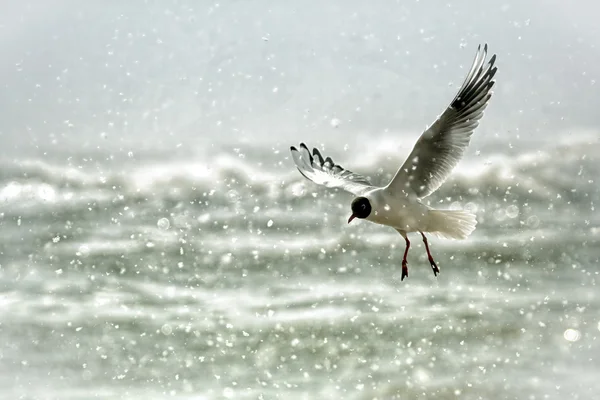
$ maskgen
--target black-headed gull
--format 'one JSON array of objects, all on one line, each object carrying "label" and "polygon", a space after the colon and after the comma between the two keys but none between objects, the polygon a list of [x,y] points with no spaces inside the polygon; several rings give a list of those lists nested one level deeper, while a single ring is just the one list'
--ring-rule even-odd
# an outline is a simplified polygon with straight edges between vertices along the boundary
[{"label": "black-headed gull", "polygon": [[429,260],[435,276],[440,272],[430,252],[425,232],[448,238],[465,239],[474,231],[477,221],[473,213],[457,210],[436,210],[422,203],[421,199],[431,194],[441,186],[462,157],[492,95],[493,79],[497,69],[494,65],[496,54],[485,64],[488,49],[486,44],[483,49],[479,46],[472,66],[456,96],[440,117],[421,135],[410,154],[388,185],[381,187],[373,186],[366,177],[352,172],[336,164],[330,157],[324,159],[316,147],[311,154],[304,142],[298,149],[292,145],[291,151],[295,164],[302,175],[313,182],[331,188],[340,188],[357,196],[351,203],[352,213],[347,223],[357,218],[392,227],[405,239],[406,246],[402,263],[402,280],[408,276],[407,255],[411,244],[406,234],[419,231],[423,239]]}]

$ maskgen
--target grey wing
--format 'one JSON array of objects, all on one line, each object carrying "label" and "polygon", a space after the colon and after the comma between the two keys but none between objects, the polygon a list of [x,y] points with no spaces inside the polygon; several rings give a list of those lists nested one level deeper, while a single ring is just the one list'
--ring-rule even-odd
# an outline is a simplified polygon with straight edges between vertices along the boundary
[{"label": "grey wing", "polygon": [[331,188],[340,188],[358,196],[363,194],[375,188],[371,184],[367,178],[361,175],[349,171],[338,165],[329,157],[324,159],[319,151],[314,147],[312,155],[304,143],[300,143],[299,149],[291,145],[291,151],[293,159],[300,173],[305,177],[315,183]]},{"label": "grey wing", "polygon": [[497,70],[494,64],[497,55],[493,55],[486,66],[487,44],[482,51],[480,45],[472,66],[456,96],[444,113],[421,135],[407,159],[397,172],[387,188],[394,193],[399,193],[409,188],[420,198],[426,197],[439,188],[460,160],[469,144],[472,133],[476,129],[492,95],[491,89],[495,82],[493,78]]}]

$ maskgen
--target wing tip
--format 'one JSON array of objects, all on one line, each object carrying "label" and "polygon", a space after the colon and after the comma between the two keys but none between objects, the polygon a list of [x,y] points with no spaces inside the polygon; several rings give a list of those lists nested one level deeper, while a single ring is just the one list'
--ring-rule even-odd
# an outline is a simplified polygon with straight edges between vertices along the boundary
[{"label": "wing tip", "polygon": [[[487,67],[485,67],[487,54],[487,43],[485,43],[483,52],[480,51],[482,45],[478,44],[478,51],[470,70],[457,93],[450,106],[457,110],[463,107],[470,107],[473,100],[479,101],[477,98],[485,92],[489,91],[495,82],[494,77],[498,69],[494,64],[497,57],[495,53],[487,62]],[[463,102],[460,104],[455,104],[459,101]]]},{"label": "wing tip", "polygon": [[308,160],[310,165],[312,165],[314,163],[314,159],[310,151],[304,142],[303,142],[298,146],[302,149],[305,150],[308,155]]},{"label": "wing tip", "polygon": [[313,155],[312,153],[313,158],[317,158],[321,167],[323,166],[324,162],[323,158],[320,152],[317,148],[313,148]]},{"label": "wing tip", "polygon": [[[481,61],[481,65],[483,65],[483,63],[487,57],[488,49],[488,44],[484,42],[483,47],[483,51],[481,50],[482,44],[479,44],[477,50],[477,56],[479,56],[482,52],[483,56]],[[490,66],[494,64],[496,60],[497,56],[497,54],[493,54],[490,58],[488,62]]]},{"label": "wing tip", "polygon": [[305,178],[319,185],[336,189],[342,189],[350,193],[357,195],[366,191],[373,187],[368,178],[347,170],[334,162],[330,156],[324,159],[321,153],[317,148],[313,148],[313,152],[311,153],[305,143],[300,143],[299,147],[290,146],[293,160],[299,173]]}]

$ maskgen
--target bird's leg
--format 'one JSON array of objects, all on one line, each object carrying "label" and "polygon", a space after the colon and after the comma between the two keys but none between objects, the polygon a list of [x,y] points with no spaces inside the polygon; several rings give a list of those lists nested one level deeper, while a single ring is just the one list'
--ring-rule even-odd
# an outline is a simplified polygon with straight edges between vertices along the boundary
[{"label": "bird's leg", "polygon": [[430,252],[427,239],[423,232],[420,232],[422,236],[424,242],[428,257],[430,263],[434,274],[436,277],[439,272],[440,272]]},{"label": "bird's leg", "polygon": [[401,281],[405,279],[404,278],[408,277],[408,268],[407,257],[410,246],[410,242],[405,232],[398,230],[398,232],[402,235],[405,240],[406,244],[406,246],[402,262],[402,272]]},{"label": "bird's leg", "polygon": [[406,246],[402,262],[402,271],[401,282],[406,277],[408,277],[408,270],[407,255],[410,247],[410,243],[409,238],[405,237]]}]

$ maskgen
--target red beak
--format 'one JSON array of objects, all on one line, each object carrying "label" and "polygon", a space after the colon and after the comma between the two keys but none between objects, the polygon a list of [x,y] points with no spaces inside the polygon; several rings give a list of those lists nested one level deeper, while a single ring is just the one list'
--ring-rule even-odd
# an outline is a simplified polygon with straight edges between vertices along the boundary
[{"label": "red beak", "polygon": [[357,215],[353,214],[349,217],[348,221],[348,225],[356,216]]}]

